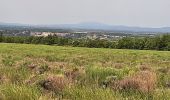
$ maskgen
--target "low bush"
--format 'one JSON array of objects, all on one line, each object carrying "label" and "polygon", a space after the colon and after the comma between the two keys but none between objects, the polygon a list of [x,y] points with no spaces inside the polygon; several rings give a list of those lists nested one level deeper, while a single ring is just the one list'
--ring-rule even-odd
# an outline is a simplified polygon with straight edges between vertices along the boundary
[{"label": "low bush", "polygon": [[112,84],[114,84],[112,88],[122,90],[129,90],[127,89],[137,90],[143,92],[149,92],[153,91],[156,87],[157,77],[155,73],[150,71],[142,71],[138,72],[132,76],[128,77],[125,78],[114,83]]},{"label": "low bush", "polygon": [[63,76],[50,76],[48,77],[39,84],[44,88],[44,89],[53,91],[57,93],[59,93],[63,91],[65,87],[69,86],[70,82],[69,83],[68,79]]}]

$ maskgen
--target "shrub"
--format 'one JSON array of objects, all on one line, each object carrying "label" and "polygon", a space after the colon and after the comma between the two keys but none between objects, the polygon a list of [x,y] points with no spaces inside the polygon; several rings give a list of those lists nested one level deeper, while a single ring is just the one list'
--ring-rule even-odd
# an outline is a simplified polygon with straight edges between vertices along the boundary
[{"label": "shrub", "polygon": [[157,82],[156,75],[154,72],[148,71],[141,71],[139,72],[138,72],[132,76],[130,77],[125,78],[114,83],[113,87],[111,87],[115,89],[126,90],[132,89],[137,90],[143,92],[150,92],[154,90],[156,86],[156,80]]},{"label": "shrub", "polygon": [[68,79],[67,79],[62,76],[50,76],[39,84],[41,84],[41,85],[44,89],[53,91],[58,92],[62,92],[62,91],[65,87],[69,85],[69,83]]}]

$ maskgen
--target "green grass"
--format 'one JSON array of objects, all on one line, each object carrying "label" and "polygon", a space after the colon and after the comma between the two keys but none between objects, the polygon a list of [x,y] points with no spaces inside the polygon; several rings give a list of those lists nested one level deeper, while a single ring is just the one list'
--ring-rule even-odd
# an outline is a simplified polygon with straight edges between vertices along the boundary
[{"label": "green grass", "polygon": [[[80,100],[92,100],[96,99],[101,100],[118,100],[127,99],[134,100],[138,99],[145,100],[170,100],[170,88],[166,87],[167,82],[170,82],[170,64],[170,51],[162,51],[140,50],[136,50],[106,49],[70,47],[54,46],[41,45],[19,44],[11,44],[1,43],[0,46],[0,99],[9,100],[21,100],[54,99],[59,98],[63,99]],[[135,73],[140,70],[139,67],[140,65],[144,65],[149,67],[157,73],[158,80],[156,89],[150,95],[146,94],[138,93],[134,91],[116,91],[109,88],[104,88],[101,86],[108,76],[116,76],[118,80],[122,79]],[[65,71],[75,69],[84,68],[86,75],[80,76],[77,80],[78,82],[70,87],[66,87],[61,94],[57,94],[56,92],[44,90],[39,84],[45,78],[50,75],[64,74]],[[28,68],[30,64],[34,64],[36,68],[32,69]],[[27,80],[31,81],[28,85],[26,82]]]},{"label": "green grass", "polygon": [[40,97],[40,93],[38,89],[36,88],[38,87],[35,87],[24,85],[6,84],[4,84],[0,86],[0,89],[1,99],[8,100],[36,100]]}]

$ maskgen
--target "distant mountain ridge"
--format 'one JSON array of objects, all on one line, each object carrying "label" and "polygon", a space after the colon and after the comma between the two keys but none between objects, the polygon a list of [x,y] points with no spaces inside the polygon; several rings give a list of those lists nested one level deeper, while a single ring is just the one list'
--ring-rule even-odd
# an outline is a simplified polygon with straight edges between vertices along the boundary
[{"label": "distant mountain ridge", "polygon": [[170,27],[153,28],[145,27],[135,27],[127,26],[110,25],[99,23],[86,23],[70,24],[64,24],[48,25],[32,25],[26,24],[10,23],[0,23],[0,27],[3,26],[18,26],[31,27],[29,26],[34,27],[43,27],[47,28],[60,29],[78,29],[93,30],[99,30],[114,31],[129,32],[153,32],[168,33],[170,32]]}]

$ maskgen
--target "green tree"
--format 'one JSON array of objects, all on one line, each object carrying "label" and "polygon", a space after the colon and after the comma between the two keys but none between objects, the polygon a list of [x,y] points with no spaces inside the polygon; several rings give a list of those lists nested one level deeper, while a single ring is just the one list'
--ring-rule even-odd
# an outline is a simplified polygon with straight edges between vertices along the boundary
[{"label": "green tree", "polygon": [[3,32],[0,31],[0,42],[4,41],[3,40]]}]

